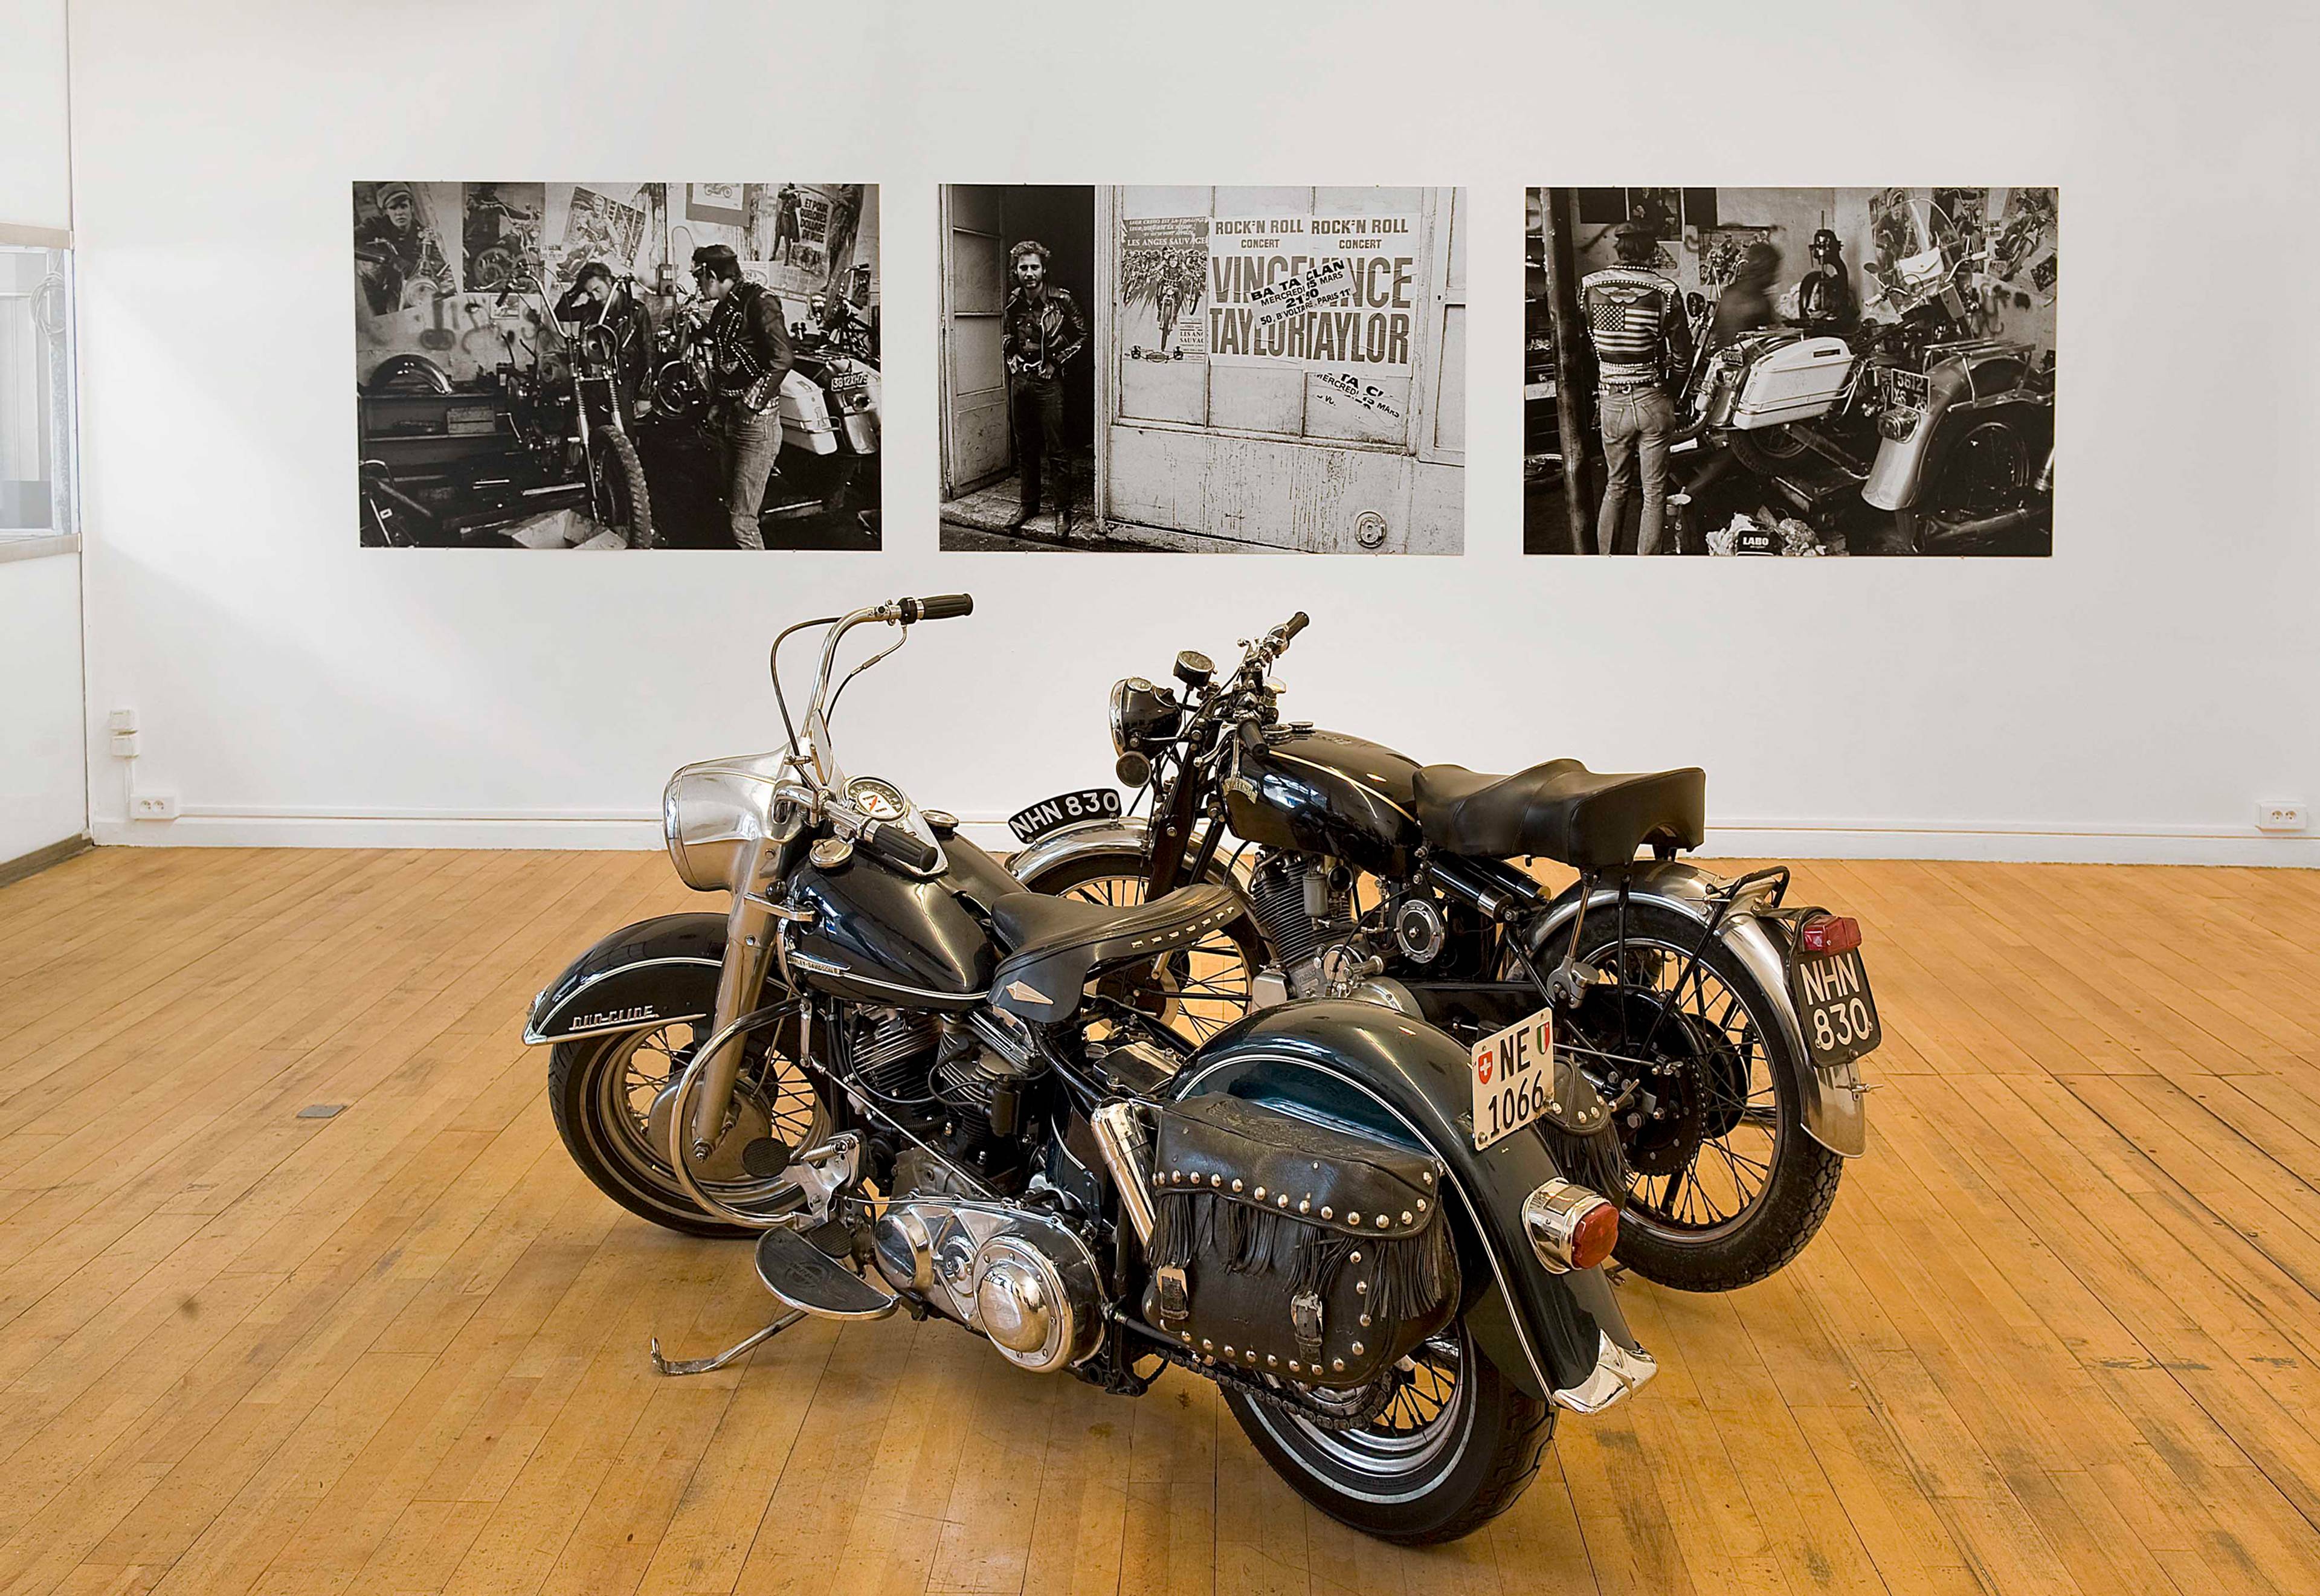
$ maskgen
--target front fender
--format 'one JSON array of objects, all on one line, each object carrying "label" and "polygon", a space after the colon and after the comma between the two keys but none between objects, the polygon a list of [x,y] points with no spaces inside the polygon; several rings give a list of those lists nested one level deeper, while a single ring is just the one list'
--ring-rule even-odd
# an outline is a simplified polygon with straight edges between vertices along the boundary
[{"label": "front fender", "polygon": [[[1718,935],[1769,994],[1794,1059],[1811,1059],[1787,978],[1787,929],[1760,911],[1760,892],[1747,892],[1725,916]],[[1844,1157],[1858,1157],[1865,1151],[1864,1090],[1851,1062],[1820,1071],[1806,1066],[1800,1072],[1804,1126],[1815,1140]],[[1705,926],[1712,912],[1711,895],[1724,885],[1719,878],[1688,863],[1671,861],[1638,866],[1632,878],[1631,901],[1655,902]],[[1534,947],[1552,947],[1554,934],[1567,927],[1579,904],[1575,892],[1555,901],[1535,937]],[[1615,911],[1619,897],[1615,886],[1599,886],[1586,906],[1590,917],[1602,909]]]},{"label": "front fender", "polygon": [[713,1014],[727,934],[726,915],[693,912],[659,916],[610,933],[575,960],[535,999],[522,1039],[531,1045],[704,1019]]},{"label": "front fender", "polygon": [[1490,1283],[1467,1309],[1468,1323],[1501,1370],[1540,1398],[1584,1390],[1612,1345],[1631,1356],[1624,1366],[1647,1365],[1598,1270],[1550,1275],[1532,1250],[1520,1215],[1525,1197],[1560,1174],[1540,1137],[1511,1136],[1478,1153],[1472,1143],[1470,1053],[1448,1034],[1375,1003],[1344,1000],[1304,1002],[1256,1011],[1219,1035],[1178,1072],[1168,1089],[1173,1099],[1222,1092],[1325,1124],[1430,1154],[1445,1165],[1464,1211],[1460,1256],[1470,1280]]},{"label": "front fender", "polygon": [[1051,831],[1017,851],[1007,860],[1008,869],[1018,881],[1034,888],[1038,878],[1059,866],[1092,855],[1116,856],[1129,852],[1140,856],[1145,848],[1147,822],[1143,817],[1109,817],[1075,821]]}]

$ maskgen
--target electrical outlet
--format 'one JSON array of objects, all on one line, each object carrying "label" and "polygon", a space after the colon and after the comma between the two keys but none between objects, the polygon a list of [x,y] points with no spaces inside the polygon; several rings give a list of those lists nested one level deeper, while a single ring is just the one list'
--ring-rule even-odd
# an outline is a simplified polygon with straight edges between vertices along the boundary
[{"label": "electrical outlet", "polygon": [[2276,833],[2292,833],[2304,831],[2309,824],[2310,813],[2308,807],[2300,800],[2260,801],[2257,806],[2257,826],[2260,830]]},{"label": "electrical outlet", "polygon": [[109,730],[113,732],[134,732],[139,730],[138,712],[132,709],[123,708],[111,711],[108,721]]},{"label": "electrical outlet", "polygon": [[133,820],[149,821],[167,821],[177,818],[179,812],[179,800],[174,793],[138,793],[131,799],[131,815]]}]

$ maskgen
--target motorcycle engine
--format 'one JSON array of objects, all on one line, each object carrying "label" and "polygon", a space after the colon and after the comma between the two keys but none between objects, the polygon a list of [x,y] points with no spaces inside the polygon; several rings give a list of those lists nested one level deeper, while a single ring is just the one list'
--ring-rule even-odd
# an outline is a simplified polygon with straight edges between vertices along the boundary
[{"label": "motorcycle engine", "polygon": [[1032,1203],[995,1202],[969,1196],[956,1175],[920,1148],[911,1147],[895,1161],[895,1194],[871,1230],[872,1256],[879,1271],[896,1290],[986,1337],[1008,1361],[1032,1372],[1056,1372],[1083,1362],[1095,1353],[1103,1338],[1101,1276],[1089,1244],[1059,1213]]},{"label": "motorcycle engine", "polygon": [[848,1084],[856,1099],[923,1138],[990,1188],[1009,1193],[1020,1190],[1028,1177],[1033,1141],[1024,1110],[1026,1091],[1047,1066],[1029,1048],[1009,1046],[1012,1038],[979,1030],[965,1021],[910,1011],[871,1011],[857,1018],[848,1042]]},{"label": "motorcycle engine", "polygon": [[1361,939],[1353,907],[1351,871],[1332,862],[1273,852],[1261,860],[1252,875],[1248,894],[1253,911],[1278,960],[1288,997],[1298,999],[1339,994],[1370,973],[1373,957]]}]

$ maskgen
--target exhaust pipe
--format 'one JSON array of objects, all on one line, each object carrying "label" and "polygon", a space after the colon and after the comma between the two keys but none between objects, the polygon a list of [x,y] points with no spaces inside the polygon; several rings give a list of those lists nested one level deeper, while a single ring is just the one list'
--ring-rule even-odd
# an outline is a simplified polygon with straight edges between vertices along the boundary
[{"label": "exhaust pipe", "polygon": [[1915,544],[1921,551],[1933,552],[1952,545],[1971,545],[2011,531],[2049,513],[2049,505],[2035,503],[1980,519],[1962,521],[1946,521],[1932,516],[1920,516]]},{"label": "exhaust pipe", "polygon": [[1101,1156],[1140,1243],[1148,1248],[1157,1219],[1150,1193],[1146,1155],[1151,1146],[1151,1134],[1134,1104],[1116,1101],[1098,1107],[1090,1116],[1091,1128]]}]

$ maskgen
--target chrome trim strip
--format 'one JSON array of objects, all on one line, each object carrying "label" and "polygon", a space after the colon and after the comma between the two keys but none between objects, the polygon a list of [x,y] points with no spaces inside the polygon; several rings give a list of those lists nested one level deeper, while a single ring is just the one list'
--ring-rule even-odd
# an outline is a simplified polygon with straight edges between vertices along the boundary
[{"label": "chrome trim strip", "polygon": [[1319,772],[1344,779],[1376,798],[1416,824],[1419,823],[1414,814],[1380,790],[1361,780],[1344,769],[1285,753],[1276,749],[1268,749],[1267,757],[1301,765]]},{"label": "chrome trim strip", "polygon": [[1621,1347],[1600,1330],[1598,1362],[1587,1379],[1574,1386],[1554,1391],[1551,1400],[1558,1406],[1581,1414],[1595,1414],[1628,1396],[1655,1375],[1658,1367],[1654,1359],[1639,1347],[1632,1350]]},{"label": "chrome trim strip", "polygon": [[684,1019],[696,1019],[702,1016],[657,1016],[639,1023],[591,1028],[550,1038],[541,1026],[553,1026],[557,1019],[594,985],[614,975],[643,968],[671,965],[688,965],[721,969],[721,960],[692,956],[667,956],[637,960],[608,968],[585,979],[539,1021],[527,1020],[522,1040],[530,1046],[570,1036],[591,1035],[644,1029]]},{"label": "chrome trim strip", "polygon": [[861,974],[839,963],[793,948],[788,951],[788,962],[797,969],[828,978],[842,980],[906,996],[931,998],[952,1003],[988,1000],[990,993],[950,992],[917,987]]}]

